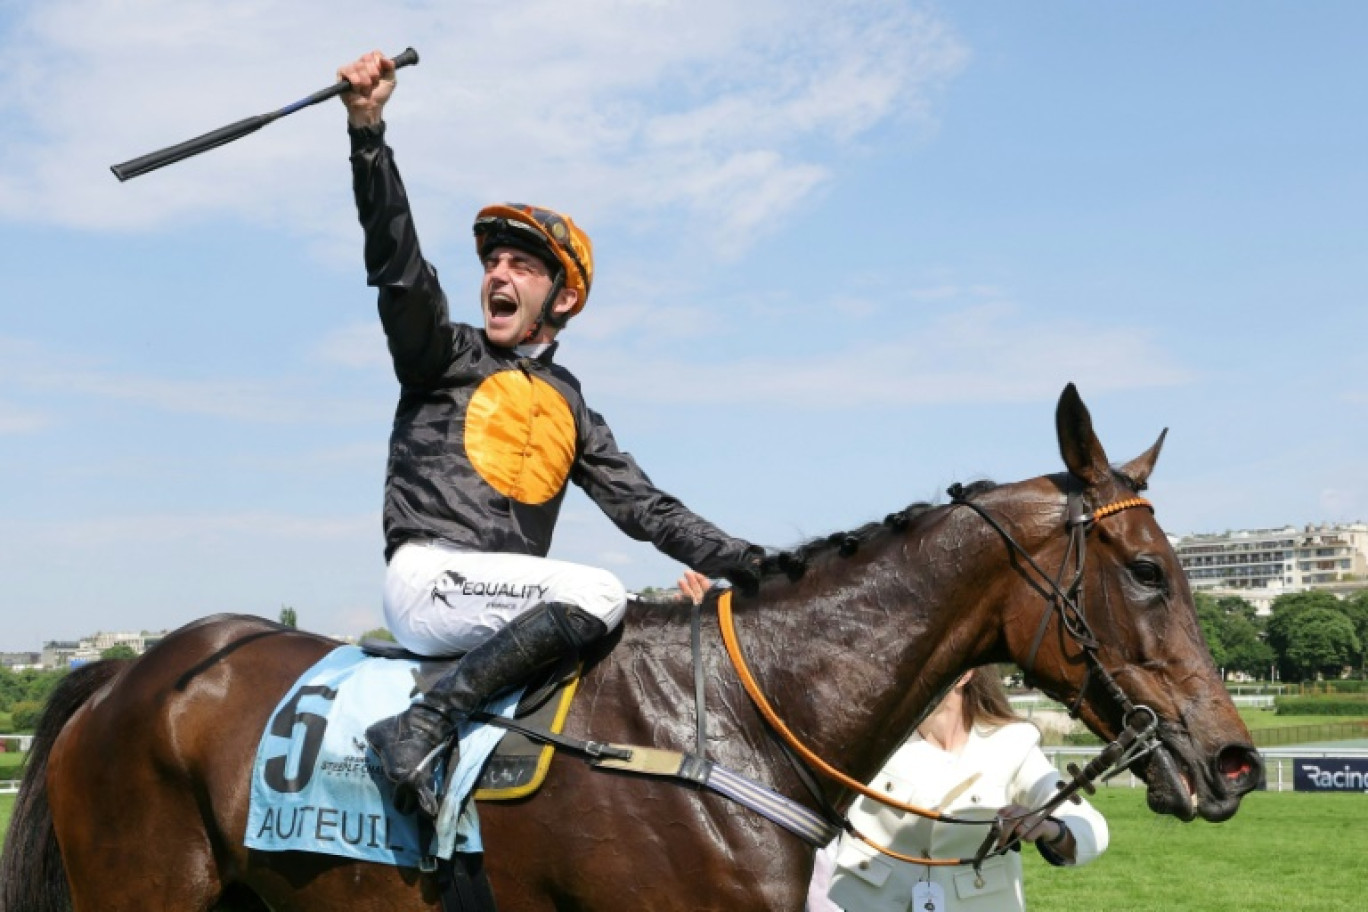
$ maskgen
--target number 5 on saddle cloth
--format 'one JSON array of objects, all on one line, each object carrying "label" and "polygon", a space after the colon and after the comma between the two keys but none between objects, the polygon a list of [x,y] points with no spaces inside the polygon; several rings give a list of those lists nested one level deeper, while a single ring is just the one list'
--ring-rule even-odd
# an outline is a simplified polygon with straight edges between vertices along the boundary
[{"label": "number 5 on saddle cloth", "polygon": [[[461,724],[458,768],[444,772],[443,799],[432,839],[426,845],[415,815],[400,815],[392,805],[391,785],[362,738],[367,725],[405,710],[422,684],[448,668],[448,663],[371,657],[358,647],[344,646],[332,651],[301,676],[274,711],[259,744],[253,767],[245,846],[262,851],[306,851],[408,867],[426,867],[433,858],[451,859],[453,852],[482,852],[475,803],[468,800],[483,766],[506,731],[494,726],[469,722]],[[489,714],[510,717],[522,692],[518,689],[496,697],[486,708]]]}]

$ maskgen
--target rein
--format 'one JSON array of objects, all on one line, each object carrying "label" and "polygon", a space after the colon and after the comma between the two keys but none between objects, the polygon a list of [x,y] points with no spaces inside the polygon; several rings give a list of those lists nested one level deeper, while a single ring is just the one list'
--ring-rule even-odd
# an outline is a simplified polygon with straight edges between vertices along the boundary
[{"label": "rein", "polygon": [[[743,687],[763,717],[780,736],[784,743],[820,773],[856,792],[894,809],[941,822],[970,824],[987,822],[954,817],[938,811],[896,801],[878,792],[830,765],[798,739],[782,720],[765,697],[746,662],[737,639],[731,605],[732,590],[728,589],[721,593],[717,602],[720,630],[727,651]],[[959,859],[927,859],[908,856],[875,844],[853,829],[848,820],[842,820],[842,829],[855,835],[883,853],[899,860],[935,866],[947,866],[967,863]]]},{"label": "rein", "polygon": [[[761,714],[788,747],[820,773],[854,791],[888,807],[939,822],[981,826],[990,822],[956,817],[931,809],[894,800],[833,767],[800,741],[779,717],[764,695],[745,661],[737,639],[731,607],[731,589],[720,594],[717,604],[722,638],[742,685]],[[840,821],[841,829],[853,835],[881,853],[900,861],[930,866],[951,866],[977,863],[975,859],[933,859],[907,855],[876,843],[856,830],[846,817]]]},{"label": "rein", "polygon": [[[1062,628],[1083,651],[1089,666],[1070,713],[1075,718],[1093,674],[1122,710],[1123,731],[1081,770],[1072,762],[1067,768],[1073,779],[1061,784],[1055,796],[1042,807],[1008,819],[971,820],[891,799],[830,765],[798,739],[769,703],[746,663],[737,638],[731,604],[731,590],[722,591],[717,603],[719,624],[725,647],[744,689],[761,714],[788,747],[824,776],[884,806],[939,822],[970,825],[990,825],[990,831],[973,859],[933,859],[908,856],[876,843],[854,829],[848,818],[840,821],[843,829],[883,854],[904,862],[930,866],[973,865],[977,871],[985,858],[1010,850],[1011,843],[992,850],[1005,821],[1047,815],[1066,801],[1080,802],[1079,790],[1094,793],[1093,782],[1113,767],[1118,771],[1157,748],[1157,715],[1147,706],[1137,706],[1130,701],[1097,655],[1100,645],[1084,615],[1081,587],[1084,575],[1087,535],[1098,520],[1134,507],[1153,509],[1151,502],[1138,496],[1119,500],[1088,513],[1079,494],[1069,494],[1066,526],[1071,538],[1058,574],[1052,578],[992,515],[966,497],[963,487],[957,483],[948,490],[953,505],[972,508],[1049,586],[1048,604],[1023,670],[1028,678],[1051,618],[1058,613]],[[1072,557],[1076,572],[1066,588],[1061,583]],[[1137,724],[1131,720],[1147,714],[1148,720]]]}]

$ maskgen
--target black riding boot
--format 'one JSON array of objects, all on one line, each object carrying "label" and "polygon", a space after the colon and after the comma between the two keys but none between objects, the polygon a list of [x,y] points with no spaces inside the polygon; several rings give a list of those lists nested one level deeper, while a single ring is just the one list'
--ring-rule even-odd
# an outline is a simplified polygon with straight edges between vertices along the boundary
[{"label": "black riding boot", "polygon": [[[467,653],[405,712],[373,724],[366,731],[366,741],[380,758],[384,773],[395,785],[393,801],[402,814],[412,811],[415,800],[425,814],[435,817],[438,809],[433,774],[434,763],[459,722],[501,690],[520,684],[567,653],[576,651],[608,632],[602,621],[574,606],[554,602],[537,605]],[[454,768],[458,754],[453,746],[447,769]]]}]

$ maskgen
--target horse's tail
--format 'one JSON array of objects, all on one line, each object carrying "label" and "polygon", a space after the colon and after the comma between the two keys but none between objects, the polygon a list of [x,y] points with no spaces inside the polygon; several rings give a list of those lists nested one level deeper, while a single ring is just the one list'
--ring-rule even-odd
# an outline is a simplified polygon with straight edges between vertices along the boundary
[{"label": "horse's tail", "polygon": [[52,746],[65,724],[94,693],[127,665],[127,660],[109,660],[82,666],[64,676],[49,697],[37,725],[0,858],[0,912],[63,912],[70,908],[69,888],[54,828],[48,799],[46,777]]}]

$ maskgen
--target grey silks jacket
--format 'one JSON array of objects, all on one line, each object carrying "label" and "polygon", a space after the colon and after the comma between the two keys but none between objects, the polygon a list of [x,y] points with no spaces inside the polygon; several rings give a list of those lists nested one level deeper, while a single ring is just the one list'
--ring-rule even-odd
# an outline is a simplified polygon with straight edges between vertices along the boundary
[{"label": "grey silks jacket", "polygon": [[653,485],[629,454],[619,449],[605,420],[585,404],[576,377],[553,361],[555,344],[534,359],[490,344],[482,329],[451,321],[435,269],[422,257],[405,190],[381,126],[350,130],[355,200],[364,232],[368,284],[379,289],[378,307],[401,392],[391,433],[384,508],[386,560],[407,540],[438,540],[475,551],[547,555],[568,481],[576,483],[624,533],[703,573],[725,577],[748,560],[753,564],[760,549],[726,534]]}]

